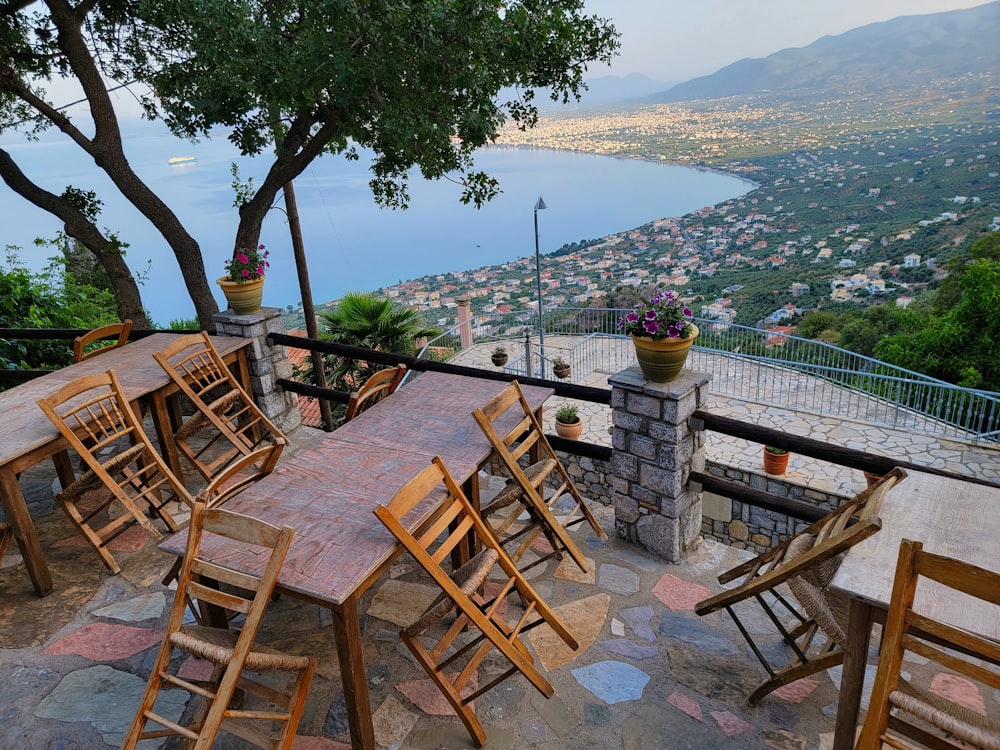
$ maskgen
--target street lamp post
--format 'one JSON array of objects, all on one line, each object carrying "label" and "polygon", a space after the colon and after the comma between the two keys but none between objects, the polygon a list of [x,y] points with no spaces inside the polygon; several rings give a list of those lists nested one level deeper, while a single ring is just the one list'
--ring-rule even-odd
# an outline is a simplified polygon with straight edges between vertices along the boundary
[{"label": "street lamp post", "polygon": [[548,208],[540,195],[534,207],[535,256],[536,264],[536,280],[538,320],[539,345],[540,349],[539,366],[539,377],[544,378],[545,358],[543,315],[542,292],[540,266],[539,234],[538,225],[538,211]]}]

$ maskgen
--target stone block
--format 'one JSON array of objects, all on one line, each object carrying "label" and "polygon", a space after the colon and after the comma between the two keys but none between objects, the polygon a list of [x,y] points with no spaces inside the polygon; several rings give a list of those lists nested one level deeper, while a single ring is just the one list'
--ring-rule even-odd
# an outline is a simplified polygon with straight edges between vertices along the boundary
[{"label": "stone block", "polygon": [[680,470],[689,463],[694,453],[694,447],[693,440],[689,434],[684,440],[677,444],[669,446],[664,446],[660,453],[659,466],[665,469],[676,471]]},{"label": "stone block", "polygon": [[616,493],[614,496],[614,506],[616,523],[620,521],[628,524],[635,523],[640,517],[638,502],[632,498]]},{"label": "stone block", "polygon": [[612,468],[614,476],[623,478],[633,481],[639,480],[639,462],[637,457],[624,453],[617,452],[612,454]]},{"label": "stone block", "polygon": [[628,393],[626,397],[626,408],[630,413],[637,414],[657,420],[661,419],[660,418],[662,400],[647,395],[638,393]]},{"label": "stone block", "polygon": [[671,471],[649,464],[641,464],[638,468],[638,481],[643,487],[670,497],[678,496],[684,490],[682,474],[678,471]]},{"label": "stone block", "polygon": [[673,497],[667,496],[661,496],[659,512],[666,517],[673,518],[680,518],[684,513],[689,512],[691,505],[700,502],[698,493],[691,492],[686,490],[681,493]]},{"label": "stone block", "polygon": [[613,388],[611,394],[610,405],[612,409],[621,408],[625,408],[626,402],[627,391],[620,388]]},{"label": "stone block", "polygon": [[634,483],[629,486],[629,496],[648,507],[659,510],[662,496],[658,493],[642,486],[642,484]]},{"label": "stone block", "polygon": [[678,426],[667,425],[662,422],[650,422],[648,429],[649,437],[663,443],[676,443],[682,433]]},{"label": "stone block", "polygon": [[646,433],[645,427],[646,421],[641,417],[621,409],[615,409],[612,414],[612,421],[616,432],[620,429],[636,433]]},{"label": "stone block", "polygon": [[[640,458],[655,461],[657,457],[657,442],[645,436],[632,433],[629,438],[627,450]],[[671,453],[671,450],[665,450],[664,453]]]},{"label": "stone block", "polygon": [[714,493],[708,492],[702,492],[702,507],[704,517],[710,519],[728,523],[732,520],[732,502],[730,499]]},{"label": "stone block", "polygon": [[613,492],[628,495],[629,493],[630,482],[626,479],[612,475],[611,484]]},{"label": "stone block", "polygon": [[747,541],[749,538],[749,530],[747,526],[743,521],[737,520],[732,520],[729,524],[728,528],[730,537],[735,540],[742,541]]}]

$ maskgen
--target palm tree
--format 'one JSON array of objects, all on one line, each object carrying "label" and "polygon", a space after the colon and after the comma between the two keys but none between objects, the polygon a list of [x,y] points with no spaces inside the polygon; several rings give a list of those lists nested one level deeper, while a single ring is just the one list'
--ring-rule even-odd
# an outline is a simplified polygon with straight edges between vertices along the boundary
[{"label": "palm tree", "polygon": [[[391,353],[411,355],[415,353],[415,338],[436,336],[440,331],[426,326],[415,310],[401,306],[389,299],[370,293],[351,292],[345,295],[334,310],[322,312],[318,315],[321,328],[319,337],[324,340]],[[325,361],[331,387],[340,390],[353,391],[369,377],[385,366],[328,354]],[[312,379],[311,369],[305,373],[307,379]]]}]

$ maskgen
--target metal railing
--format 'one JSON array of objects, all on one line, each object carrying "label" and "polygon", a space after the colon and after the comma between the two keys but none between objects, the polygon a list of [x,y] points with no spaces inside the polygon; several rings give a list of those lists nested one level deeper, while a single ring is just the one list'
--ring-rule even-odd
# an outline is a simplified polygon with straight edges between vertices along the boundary
[{"label": "metal railing", "polygon": [[[709,319],[697,319],[701,333],[689,357],[690,367],[713,375],[712,390],[715,394],[826,416],[833,416],[975,442],[1000,442],[1000,393],[963,388],[822,342]],[[572,380],[578,383],[595,371],[616,372],[636,363],[630,339],[618,333],[617,320],[628,310],[559,308],[545,312],[546,360],[543,377],[551,377],[551,360],[558,355],[571,364]],[[473,348],[504,345],[510,354],[505,372],[538,375],[539,351],[532,339],[538,320],[531,312],[473,316],[471,324]],[[450,359],[464,353],[456,326],[430,341],[417,356]]]}]

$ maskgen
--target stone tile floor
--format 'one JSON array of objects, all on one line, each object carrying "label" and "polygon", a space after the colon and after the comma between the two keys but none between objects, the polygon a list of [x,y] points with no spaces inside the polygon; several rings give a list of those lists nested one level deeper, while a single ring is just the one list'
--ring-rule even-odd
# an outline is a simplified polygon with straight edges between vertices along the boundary
[{"label": "stone tile floor", "polygon": [[[719,589],[714,577],[748,554],[707,540],[683,563],[671,566],[616,538],[603,543],[589,529],[578,527],[575,536],[595,565],[587,575],[570,562],[552,561],[532,572],[533,585],[564,617],[582,645],[574,654],[538,629],[529,634],[532,649],[555,688],[555,697],[546,700],[521,677],[511,678],[476,702],[492,748],[557,748],[649,750],[656,748],[829,748],[836,705],[836,670],[797,682],[750,708],[744,698],[764,674],[728,618],[720,612],[700,619],[691,612],[696,602]],[[57,592],[41,600],[33,594],[16,551],[9,552],[0,572],[0,748],[77,750],[117,747],[141,694],[173,593],[159,582],[172,560],[139,532],[126,533],[113,546],[124,571],[118,576],[108,575],[93,552],[79,541],[59,511],[38,518],[41,537],[56,580]],[[435,592],[429,581],[405,556],[369,591],[362,603],[367,668],[377,739],[382,748],[471,748],[465,731],[396,637]],[[349,744],[336,658],[326,610],[282,596],[269,610],[262,639],[284,650],[316,654],[321,660],[294,746],[299,750],[332,750]],[[21,478],[31,493],[51,492],[52,477],[39,466]],[[167,691],[162,709],[178,717],[189,707],[186,692]],[[595,510],[606,530],[614,529],[611,509],[599,505]],[[234,750],[245,745],[224,734],[215,746]],[[997,711],[997,696],[976,693],[975,700]],[[499,670],[500,663],[492,658],[482,667],[481,680]],[[762,617],[751,623],[754,632],[770,632]],[[202,665],[190,661],[183,669],[195,675]]]}]

